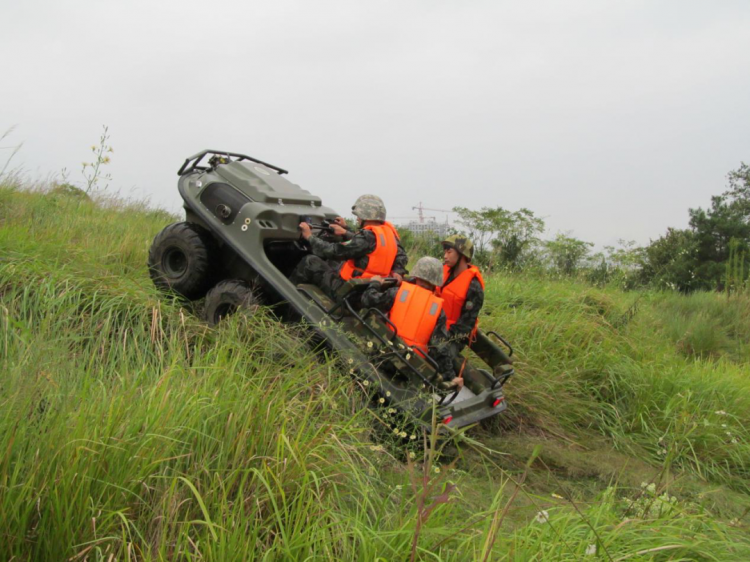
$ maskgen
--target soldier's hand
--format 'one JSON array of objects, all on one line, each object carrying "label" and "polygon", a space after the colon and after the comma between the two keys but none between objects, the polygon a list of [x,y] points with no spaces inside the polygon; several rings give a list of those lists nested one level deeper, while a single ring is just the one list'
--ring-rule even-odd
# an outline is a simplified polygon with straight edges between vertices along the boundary
[{"label": "soldier's hand", "polygon": [[383,283],[383,277],[378,275],[371,277],[370,280],[373,281],[377,282],[381,284]]},{"label": "soldier's hand", "polygon": [[330,227],[333,233],[337,236],[342,236],[347,232],[345,228],[341,226],[337,223],[333,224],[331,224]]},{"label": "soldier's hand", "polygon": [[312,231],[310,226],[307,222],[302,222],[299,226],[300,231],[302,236],[305,240],[309,239],[312,235]]},{"label": "soldier's hand", "polygon": [[453,386],[457,386],[459,390],[463,387],[464,383],[464,379],[461,377],[456,377],[451,381],[451,385]]},{"label": "soldier's hand", "polygon": [[334,224],[337,225],[343,229],[346,230],[347,224],[344,218],[342,217],[336,217],[334,220]]},{"label": "soldier's hand", "polygon": [[397,273],[393,272],[391,272],[390,277],[397,279],[399,286],[403,281],[403,276]]}]

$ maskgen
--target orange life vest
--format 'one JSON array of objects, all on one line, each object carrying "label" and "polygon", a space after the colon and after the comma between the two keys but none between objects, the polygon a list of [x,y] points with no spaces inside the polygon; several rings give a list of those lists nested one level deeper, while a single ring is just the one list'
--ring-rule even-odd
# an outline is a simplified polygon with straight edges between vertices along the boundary
[{"label": "orange life vest", "polygon": [[408,345],[417,349],[426,355],[428,350],[428,343],[434,330],[443,306],[443,299],[439,297],[433,292],[412,283],[402,282],[392,307],[389,313],[389,317],[397,329],[397,333]]},{"label": "orange life vest", "polygon": [[397,252],[397,246],[398,234],[394,226],[390,222],[385,222],[381,225],[368,225],[363,228],[369,230],[375,234],[376,242],[376,247],[368,256],[368,261],[365,271],[355,267],[355,260],[351,259],[345,262],[340,271],[340,276],[345,280],[350,280],[354,275],[355,271],[360,272],[359,278],[370,278],[377,275],[385,277],[389,276],[391,272]]},{"label": "orange life vest", "polygon": [[[473,265],[469,265],[468,269],[463,272],[456,277],[449,283],[445,284],[450,274],[450,268],[444,264],[443,271],[443,285],[438,293],[444,300],[444,307],[447,321],[446,325],[447,329],[457,322],[460,316],[465,303],[470,283],[476,277],[484,290],[485,284],[479,269]],[[475,340],[478,323],[478,319],[470,335],[470,341]]]}]

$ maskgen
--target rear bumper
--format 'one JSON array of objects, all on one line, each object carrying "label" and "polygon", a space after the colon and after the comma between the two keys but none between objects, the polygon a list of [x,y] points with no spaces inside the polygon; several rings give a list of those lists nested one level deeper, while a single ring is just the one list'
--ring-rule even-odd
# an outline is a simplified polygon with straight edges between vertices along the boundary
[{"label": "rear bumper", "polygon": [[477,423],[482,420],[489,418],[504,412],[507,408],[507,404],[502,389],[482,392],[481,394],[458,401],[458,399],[449,405],[439,409],[439,412],[444,425],[452,429],[459,429]]}]

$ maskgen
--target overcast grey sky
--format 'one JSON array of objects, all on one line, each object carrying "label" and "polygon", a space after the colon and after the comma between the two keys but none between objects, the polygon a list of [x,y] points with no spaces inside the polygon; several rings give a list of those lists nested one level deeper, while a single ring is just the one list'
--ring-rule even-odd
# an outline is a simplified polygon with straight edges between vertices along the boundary
[{"label": "overcast grey sky", "polygon": [[561,230],[603,246],[623,237],[645,243],[663,233],[667,226],[686,226],[688,207],[705,206],[725,188],[725,173],[750,160],[750,3],[746,1],[623,1],[583,0],[524,2],[480,1],[288,1],[258,2],[105,0],[0,2],[2,70],[0,131],[17,124],[9,142],[25,142],[15,161],[37,178],[68,168],[71,180],[82,180],[78,169],[107,123],[114,148],[111,188],[173,210],[180,208],[175,174],[184,158],[205,148],[243,152],[290,170],[290,178],[345,214],[359,193],[381,194],[392,216],[408,216],[419,202],[435,208],[501,206],[513,210],[526,206],[546,220],[550,236]]}]

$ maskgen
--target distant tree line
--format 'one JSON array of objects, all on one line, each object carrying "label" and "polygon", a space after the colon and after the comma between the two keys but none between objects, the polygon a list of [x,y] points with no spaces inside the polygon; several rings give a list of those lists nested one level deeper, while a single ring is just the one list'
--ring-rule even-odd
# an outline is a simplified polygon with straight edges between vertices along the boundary
[{"label": "distant tree line", "polygon": [[729,189],[720,195],[711,197],[711,207],[707,209],[699,208],[689,210],[690,221],[687,229],[668,229],[664,235],[651,243],[645,250],[644,275],[658,284],[668,285],[683,291],[702,289],[732,290],[744,284],[748,276],[747,256],[750,245],[750,166],[742,162],[740,167],[728,174]]},{"label": "distant tree line", "polygon": [[[635,242],[620,240],[616,246],[605,246],[604,251],[593,252],[593,244],[576,238],[567,233],[560,233],[550,240],[543,240],[544,221],[527,208],[512,211],[499,207],[482,207],[479,211],[457,206],[453,209],[458,215],[458,232],[468,235],[475,244],[475,263],[487,270],[535,271],[547,275],[580,277],[598,285],[614,283],[626,289],[644,286],[673,289],[685,292],[696,290],[723,290],[730,291],[747,288],[750,250],[750,166],[742,162],[740,167],[728,174],[728,189],[720,195],[711,197],[711,208],[689,209],[689,227],[685,229],[668,228],[665,234],[644,247],[637,246]],[[440,239],[433,233],[419,235],[403,230],[402,241],[410,253],[442,257]]]}]

